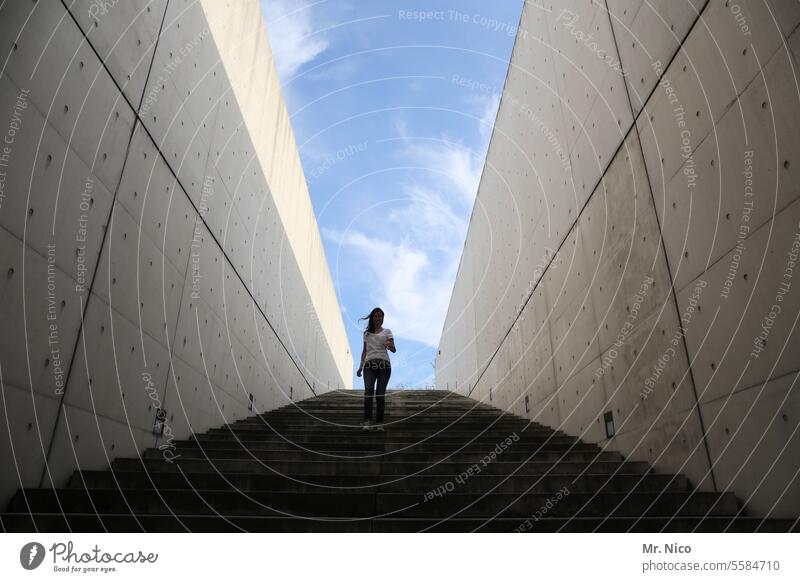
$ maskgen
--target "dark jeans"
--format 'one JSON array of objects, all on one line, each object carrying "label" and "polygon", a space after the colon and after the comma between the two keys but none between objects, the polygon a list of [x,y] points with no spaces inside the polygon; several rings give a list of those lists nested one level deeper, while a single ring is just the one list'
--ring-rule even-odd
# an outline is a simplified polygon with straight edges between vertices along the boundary
[{"label": "dark jeans", "polygon": [[[391,374],[391,366],[389,361],[378,359],[366,361],[364,365],[363,374],[365,385],[364,416],[366,420],[372,420],[372,413],[373,393],[377,401],[376,420],[377,423],[382,423],[384,418],[385,393]],[[375,386],[377,381],[377,390]]]}]

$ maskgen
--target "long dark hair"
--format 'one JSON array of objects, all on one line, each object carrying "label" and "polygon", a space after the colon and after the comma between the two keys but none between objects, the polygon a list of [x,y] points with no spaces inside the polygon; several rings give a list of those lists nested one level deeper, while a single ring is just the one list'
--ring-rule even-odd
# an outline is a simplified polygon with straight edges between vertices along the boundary
[{"label": "long dark hair", "polygon": [[367,327],[365,331],[369,333],[375,333],[375,327],[373,317],[378,311],[385,316],[384,311],[379,307],[375,307],[368,316],[362,317],[357,321],[367,320]]}]

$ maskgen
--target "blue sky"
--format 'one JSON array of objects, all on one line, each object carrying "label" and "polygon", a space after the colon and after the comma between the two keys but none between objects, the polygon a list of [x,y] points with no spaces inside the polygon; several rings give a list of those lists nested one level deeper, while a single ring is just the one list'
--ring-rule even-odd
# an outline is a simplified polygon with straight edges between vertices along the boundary
[{"label": "blue sky", "polygon": [[[398,352],[392,356],[393,371],[389,387],[422,387],[433,383],[433,363],[448,306],[524,0],[403,2],[355,0],[261,0],[262,6],[333,280],[356,364],[361,352],[363,323],[356,320],[378,305],[386,312],[385,324],[395,335]],[[354,387],[364,386],[353,370]]]}]

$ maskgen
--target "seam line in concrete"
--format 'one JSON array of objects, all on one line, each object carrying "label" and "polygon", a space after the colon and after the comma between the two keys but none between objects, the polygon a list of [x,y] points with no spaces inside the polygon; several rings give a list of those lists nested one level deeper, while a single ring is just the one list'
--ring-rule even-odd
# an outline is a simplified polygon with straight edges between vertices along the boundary
[{"label": "seam line in concrete", "polygon": [[[645,175],[652,205],[652,209],[659,232],[660,247],[664,257],[664,261],[670,281],[670,291],[675,309],[675,316],[681,332],[681,343],[684,349],[687,365],[687,371],[690,381],[701,432],[712,484],[714,491],[718,491],[713,462],[711,457],[706,428],[697,391],[697,386],[693,371],[692,362],[686,340],[686,331],[682,322],[680,306],[678,302],[673,273],[665,243],[661,221],[657,211],[656,202],[648,167],[638,128],[637,119],[627,82],[623,76],[623,82],[626,88],[626,94],[631,113],[634,120],[632,130],[636,135],[639,150],[642,157]],[[665,74],[700,20],[708,5],[707,1],[692,24],[664,70]],[[608,0],[604,0],[613,39],[619,62],[622,63],[621,55],[608,5]],[[657,82],[640,112],[644,111],[645,106],[661,83]]]},{"label": "seam line in concrete", "polygon": [[[184,296],[191,282],[189,277],[188,277],[192,254],[192,245],[198,226],[198,221],[207,227],[199,214],[195,219],[187,260],[186,268],[184,272],[184,285],[179,302],[177,316],[175,322],[175,327],[172,337],[172,342],[169,347],[170,359],[163,389],[163,395],[161,399],[162,407],[166,411],[166,405],[170,380],[170,377],[175,376],[174,367],[174,358],[184,359],[173,353],[178,330],[180,329]],[[208,179],[208,167],[211,156],[211,144],[208,149],[204,166],[205,170],[205,179]],[[219,116],[219,103],[214,113],[214,123],[213,127],[215,127]],[[155,440],[156,446],[160,437],[157,436]],[[178,390],[176,378],[176,392]],[[189,424],[192,433],[194,432]]]},{"label": "seam line in concrete", "polygon": [[[714,130],[728,113],[732,109],[737,105],[741,98],[758,79],[762,77],[764,69],[761,69],[738,90],[736,96],[724,105],[719,116],[717,121],[712,120],[712,128],[696,142],[692,149],[692,155],[698,152],[701,146],[715,133]],[[685,159],[670,176],[665,176],[664,182],[665,186],[675,177],[679,175],[686,164]],[[763,61],[765,69],[781,50],[780,45]],[[636,118],[637,121],[644,111],[644,106]],[[663,78],[663,74],[659,79]]]},{"label": "seam line in concrete", "polygon": [[[631,128],[636,124],[636,117],[633,117],[631,124],[624,133],[620,127],[621,139],[613,154],[605,162],[599,177],[593,185],[589,195],[581,207],[576,213],[576,216],[573,222],[565,232],[563,239],[559,242],[554,256],[558,254],[572,231],[576,226],[585,209],[594,195],[598,188],[603,182],[604,178],[614,159],[624,146],[626,140],[631,132]],[[488,359],[485,366],[465,396],[469,398],[475,389],[485,373],[491,365],[500,348],[507,338],[520,316],[524,311],[528,303],[535,293],[544,277],[549,270],[553,260],[551,260],[542,271],[540,277],[536,282],[530,295],[524,302],[519,312],[515,315],[514,320],[506,333],[500,341],[498,347]],[[564,126],[566,129],[566,121],[563,110],[563,99],[559,99],[559,108]],[[555,66],[555,60],[551,58],[554,78],[557,83],[557,72]],[[514,51],[512,52],[509,63],[509,71],[506,78],[506,84],[510,74]],[[551,335],[548,331],[548,335],[550,342],[551,354],[553,354],[553,344]],[[547,46],[553,51],[555,50],[548,37]],[[574,177],[572,177],[573,191],[575,186]],[[549,35],[549,31],[546,26],[545,29]],[[523,5],[523,13],[524,15],[525,5]],[[520,18],[520,26],[522,21],[522,15]],[[491,138],[494,139],[494,131]],[[554,368],[552,373],[556,374]],[[502,98],[500,104],[502,107]],[[516,42],[514,48],[516,50]],[[607,15],[608,10],[606,6]],[[551,362],[553,360],[551,355]]]},{"label": "seam line in concrete", "polygon": [[[314,396],[318,396],[314,388],[305,375],[271,322],[254,296],[253,292],[247,284],[230,257],[210,226],[205,220],[198,207],[188,194],[186,189],[168,159],[162,154],[158,143],[148,129],[145,123],[141,123],[142,128],[159,151],[159,155],[186,197],[189,204],[193,209],[206,229],[209,235],[219,249],[222,255],[229,265],[256,308],[291,361],[295,366],[311,392]],[[297,264],[297,258],[292,250],[291,257]],[[140,117],[136,112],[137,120]],[[232,98],[236,100],[235,93]]]},{"label": "seam line in concrete", "polygon": [[[314,388],[307,378],[282,339],[254,296],[252,291],[246,283],[226,251],[224,247],[214,233],[212,228],[208,225],[199,209],[189,195],[187,190],[177,174],[168,158],[161,152],[161,144],[159,144],[151,133],[144,120],[140,117],[139,108],[134,108],[134,114],[135,118],[140,124],[142,129],[155,146],[161,159],[169,170],[176,182],[180,187],[188,202],[202,222],[214,242],[218,247],[223,256],[228,263],[248,295],[277,340],[286,353],[290,360],[295,366],[308,387],[314,396],[318,396]],[[167,10],[165,7],[164,15],[151,62],[151,72],[157,50],[157,44],[160,39],[166,19]],[[122,98],[132,106],[107,68],[104,59],[99,59],[110,76],[120,92]],[[142,95],[140,99],[140,104],[144,99],[149,81],[149,72],[148,78],[143,88]],[[231,87],[229,90],[238,107],[238,100],[235,93]],[[291,257],[297,264],[297,259],[292,249]],[[220,61],[223,65],[223,69],[226,75],[228,74],[220,55]],[[94,51],[94,48],[87,36],[86,39]],[[167,9],[170,1],[167,0]],[[95,54],[99,55],[95,49]],[[331,351],[328,343],[329,352]]]},{"label": "seam line in concrete", "polygon": [[[539,288],[541,283],[554,261],[552,259],[543,270],[531,293],[522,305],[521,310],[517,314],[493,353],[488,359],[486,365],[470,390],[466,396],[469,397],[476,387],[489,367],[505,341],[510,334],[520,315],[523,313],[529,302]],[[583,204],[576,214],[576,218],[565,232],[563,239],[559,243],[552,256],[558,255],[568,239],[571,232],[575,229],[587,206],[594,196],[596,191],[601,185],[610,165],[609,161],[597,183],[592,189],[592,193]],[[633,129],[632,125],[628,130],[610,158],[613,161],[624,146],[627,139]],[[552,337],[551,339],[551,355],[552,353]]]},{"label": "seam line in concrete", "polygon": [[[140,123],[141,128],[156,147],[159,156],[167,167],[182,191],[188,202],[195,212],[213,240],[220,250],[222,255],[229,264],[256,308],[276,339],[299,373],[301,377],[308,387],[313,396],[318,396],[317,392],[307,378],[282,339],[254,296],[250,288],[245,282],[242,276],[225,250],[225,248],[220,242],[189,195],[167,157],[162,154],[160,145],[155,139],[142,119],[138,108],[134,108],[107,67],[105,60],[101,58],[99,54],[75,19],[70,12],[70,15],[77,25],[79,30],[84,36],[87,43],[93,50],[113,82],[116,86],[120,94],[125,101],[133,110],[135,121],[132,136],[135,134],[136,126],[136,122]],[[168,10],[169,4],[169,0],[166,1],[164,13],[154,48],[147,79],[143,87],[141,96],[139,101],[142,102],[147,91],[152,70],[157,52],[157,47],[163,32],[163,28]],[[238,103],[236,96],[230,88],[233,98]],[[297,259],[292,252],[291,257],[296,263]],[[123,164],[122,170],[124,174],[125,165]],[[121,183],[122,174],[120,174],[120,184]],[[126,163],[128,153],[126,151]],[[116,200],[116,192],[113,199]],[[62,4],[66,1],[67,0],[62,0]],[[119,183],[116,188],[119,189]]]},{"label": "seam line in concrete", "polygon": [[703,403],[704,406],[724,399],[729,399],[732,395],[737,394],[761,387],[768,383],[780,380],[800,373],[800,369],[797,369],[775,376],[748,386],[737,389],[729,393],[716,397]]},{"label": "seam line in concrete", "polygon": [[[55,486],[50,469],[50,460],[62,416],[64,413],[65,401],[77,355],[81,348],[81,343],[84,338],[85,321],[99,268],[103,257],[103,252],[111,226],[118,195],[130,154],[130,150],[137,127],[141,122],[136,111],[132,106],[114,77],[108,69],[106,63],[83,30],[67,4],[65,0],[61,0],[62,5],[79,32],[83,37],[82,44],[84,41],[98,59],[101,65],[111,79],[125,103],[134,111],[134,122],[132,126],[116,187],[113,194],[105,227],[101,239],[98,255],[86,296],[86,300],[82,307],[77,336],[66,374],[64,384],[47,451],[45,458],[45,463],[39,481],[39,488],[44,486],[45,478],[49,476],[51,485]],[[162,27],[170,0],[166,0],[164,13],[162,17],[161,25]],[[155,46],[148,71],[148,79],[156,52]],[[143,98],[147,86],[146,82],[139,101]]]},{"label": "seam line in concrete", "polygon": [[[749,235],[741,241],[744,243],[749,240],[771,223],[780,215],[790,207],[796,203],[800,197],[800,191],[792,199],[782,206],[776,209],[772,215],[761,223],[752,228]],[[675,288],[678,293],[682,292],[690,287],[695,280],[705,273],[709,271],[731,254],[732,252],[736,250],[736,246],[729,249],[726,253],[704,266],[702,271],[697,274],[697,276],[693,276],[686,284],[679,288]]]}]

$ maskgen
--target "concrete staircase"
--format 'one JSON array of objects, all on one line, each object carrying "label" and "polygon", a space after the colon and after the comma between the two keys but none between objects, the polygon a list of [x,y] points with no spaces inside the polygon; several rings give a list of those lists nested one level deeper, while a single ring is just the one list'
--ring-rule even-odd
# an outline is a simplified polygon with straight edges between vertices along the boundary
[{"label": "concrete staircase", "polygon": [[656,474],[647,463],[631,461],[551,429],[466,398],[444,391],[390,391],[387,395],[386,431],[361,431],[363,391],[337,391],[218,428],[177,443],[174,462],[167,462],[159,449],[146,450],[141,458],[118,458],[107,471],[76,471],[65,489],[20,489],[1,518],[4,531],[216,531],[304,532],[309,531],[387,532],[638,531],[788,531],[794,522],[746,517],[734,495],[693,491],[685,476]]}]

